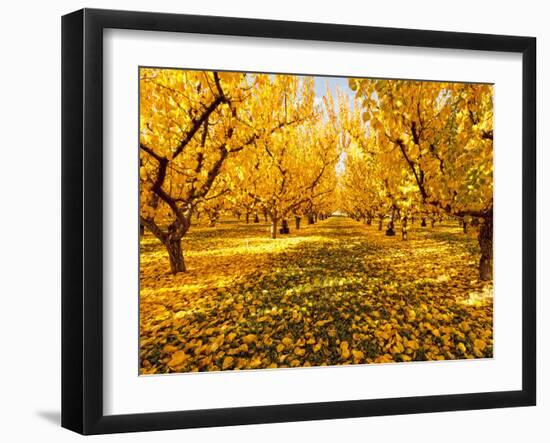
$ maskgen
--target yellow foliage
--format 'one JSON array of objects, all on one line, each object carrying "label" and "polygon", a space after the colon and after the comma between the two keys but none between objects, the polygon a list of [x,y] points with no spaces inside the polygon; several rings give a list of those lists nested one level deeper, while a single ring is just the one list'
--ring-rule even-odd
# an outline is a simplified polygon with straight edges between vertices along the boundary
[{"label": "yellow foliage", "polygon": [[255,343],[257,340],[257,336],[254,334],[247,334],[249,335],[245,335],[242,339],[244,343],[249,344]]},{"label": "yellow foliage", "polygon": [[181,350],[174,353],[168,363],[168,367],[173,367],[178,366],[185,362],[190,356],[183,351],[182,352]]},{"label": "yellow foliage", "polygon": [[227,369],[232,366],[234,361],[233,357],[229,356],[227,356],[223,361],[222,365],[222,369]]},{"label": "yellow foliage", "polygon": [[[142,256],[140,313],[141,319],[140,353],[142,374],[200,371],[377,363],[492,357],[492,286],[476,279],[476,258],[470,254],[476,240],[462,234],[459,226],[439,228],[437,235],[417,227],[408,242],[397,242],[377,230],[344,218],[335,217],[304,228],[261,248],[262,254],[245,255],[246,247],[261,239],[261,231],[267,229],[266,224],[246,225],[232,222],[217,228],[218,233],[212,238],[212,228],[195,229],[187,241],[195,265],[188,272],[173,276],[159,271],[166,266],[165,257],[150,235],[142,236],[142,246],[147,253]],[[441,240],[442,232],[454,241]]]},{"label": "yellow foliage", "polygon": [[[493,93],[492,85],[349,78],[350,91],[326,92],[322,97],[316,96],[318,78],[287,75],[144,68],[140,69],[139,162],[140,224],[145,228],[140,238],[140,369],[142,374],[397,362],[493,357],[492,305]],[[344,217],[321,218],[335,213],[366,221],[363,225]],[[401,239],[394,238],[396,226],[401,227]]]}]

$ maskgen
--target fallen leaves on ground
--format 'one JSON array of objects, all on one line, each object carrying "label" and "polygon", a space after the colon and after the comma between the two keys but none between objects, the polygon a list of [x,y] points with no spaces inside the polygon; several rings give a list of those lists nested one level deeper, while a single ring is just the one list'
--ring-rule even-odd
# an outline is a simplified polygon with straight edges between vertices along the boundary
[{"label": "fallen leaves on ground", "polygon": [[305,227],[275,240],[268,238],[267,225],[226,222],[215,228],[195,227],[184,241],[188,271],[174,276],[167,273],[168,263],[162,246],[149,234],[142,238],[140,308],[140,344],[141,374],[399,362],[493,357],[493,315],[492,282],[480,282],[477,277],[478,248],[475,238],[463,234],[459,227],[450,223],[430,228],[412,227],[409,242],[387,236],[381,231],[343,217],[332,217],[315,225]]}]

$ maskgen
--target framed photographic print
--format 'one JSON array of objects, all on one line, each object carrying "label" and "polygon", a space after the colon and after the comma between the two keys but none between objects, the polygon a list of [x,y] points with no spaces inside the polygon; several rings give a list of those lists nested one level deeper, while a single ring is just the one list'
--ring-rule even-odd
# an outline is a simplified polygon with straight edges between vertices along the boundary
[{"label": "framed photographic print", "polygon": [[535,405],[536,398],[535,311],[536,216],[535,143],[535,38],[231,18],[85,9],[62,17],[63,184],[62,426],[80,433],[92,434]]}]

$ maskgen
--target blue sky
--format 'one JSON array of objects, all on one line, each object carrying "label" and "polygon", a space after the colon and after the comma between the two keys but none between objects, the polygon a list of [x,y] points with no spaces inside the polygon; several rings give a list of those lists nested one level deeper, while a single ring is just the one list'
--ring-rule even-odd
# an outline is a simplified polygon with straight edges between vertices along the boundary
[{"label": "blue sky", "polygon": [[[326,94],[328,89],[336,102],[337,96],[337,90],[347,93],[353,101],[355,94],[349,87],[347,78],[343,77],[321,77],[315,76],[315,101],[319,100]],[[345,161],[346,155],[343,151],[335,168],[338,175],[342,175],[345,168]]]},{"label": "blue sky", "polygon": [[323,77],[315,76],[315,97],[320,98],[325,95],[328,89],[332,94],[334,99],[337,99],[336,90],[338,89],[349,94],[353,99],[354,93],[349,87],[347,78],[343,77]]}]

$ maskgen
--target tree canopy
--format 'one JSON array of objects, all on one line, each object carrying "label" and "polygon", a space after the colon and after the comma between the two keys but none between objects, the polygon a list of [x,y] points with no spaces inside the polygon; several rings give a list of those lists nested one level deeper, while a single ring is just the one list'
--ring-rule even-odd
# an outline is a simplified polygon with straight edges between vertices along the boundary
[{"label": "tree canopy", "polygon": [[349,91],[327,91],[321,98],[315,95],[315,77],[227,72],[145,68],[140,71],[140,224],[163,243],[169,255],[172,273],[186,271],[181,242],[193,224],[193,216],[206,214],[214,225],[220,214],[230,213],[256,220],[261,216],[270,220],[272,239],[289,231],[288,219],[296,219],[296,229],[304,216],[309,222],[339,211],[369,223],[376,219],[380,226],[387,220],[387,235],[394,235],[397,222],[401,225],[403,241],[407,238],[407,226],[414,221],[450,217],[477,229],[480,252],[480,279],[492,279],[493,171],[493,90],[492,85],[438,82],[349,78]]}]

